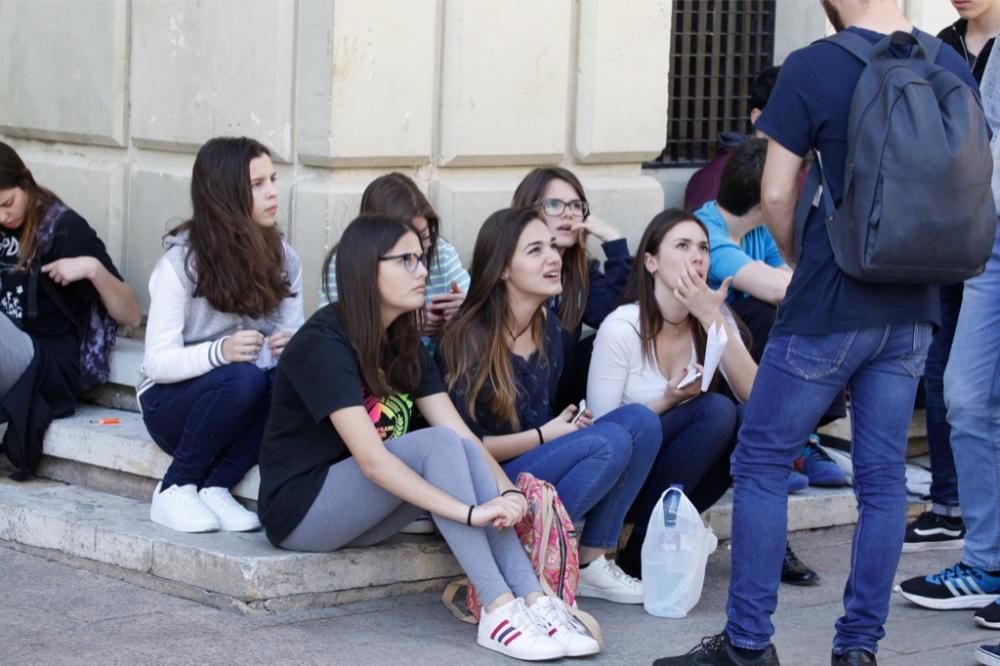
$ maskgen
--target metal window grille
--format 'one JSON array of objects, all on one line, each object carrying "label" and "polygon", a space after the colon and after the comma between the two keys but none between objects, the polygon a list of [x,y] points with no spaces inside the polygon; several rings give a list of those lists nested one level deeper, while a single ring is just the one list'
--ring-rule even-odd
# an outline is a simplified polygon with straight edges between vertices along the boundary
[{"label": "metal window grille", "polygon": [[666,146],[658,160],[662,165],[689,166],[706,163],[715,156],[719,132],[748,130],[752,81],[758,72],[772,65],[776,0],[674,0]]}]

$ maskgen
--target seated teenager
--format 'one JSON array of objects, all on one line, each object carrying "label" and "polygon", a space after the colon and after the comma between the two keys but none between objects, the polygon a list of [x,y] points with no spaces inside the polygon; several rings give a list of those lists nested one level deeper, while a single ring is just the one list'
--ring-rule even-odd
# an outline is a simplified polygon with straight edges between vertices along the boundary
[{"label": "seated teenager", "polygon": [[[413,180],[397,171],[376,178],[366,187],[361,200],[360,215],[378,214],[396,217],[410,221],[418,231],[429,271],[422,324],[422,335],[436,338],[444,324],[454,315],[464,298],[469,285],[469,277],[455,248],[446,240],[440,236],[438,216]],[[338,300],[338,284],[336,278],[336,255],[332,255],[324,273],[326,277],[320,298],[322,305]]]},{"label": "seated teenager", "polygon": [[[520,183],[513,196],[512,208],[533,208],[541,220],[547,224],[555,238],[556,246],[562,260],[562,293],[550,300],[550,305],[565,329],[563,351],[564,355],[563,376],[554,407],[560,408],[576,403],[585,396],[585,386],[593,339],[592,335],[581,339],[582,323],[596,329],[617,304],[625,285],[632,260],[626,240],[620,230],[593,214],[581,183],[571,171],[560,167],[547,167],[533,169]],[[599,240],[606,258],[603,273],[598,261],[590,258],[586,243],[591,236]]]},{"label": "seated teenager", "polygon": [[647,475],[659,445],[660,431],[656,417],[642,405],[627,405],[592,423],[589,410],[577,415],[574,405],[555,412],[553,402],[562,369],[562,327],[546,303],[562,291],[561,260],[554,234],[532,208],[498,210],[483,223],[475,245],[469,295],[440,338],[439,352],[451,397],[467,423],[512,478],[525,471],[554,484],[572,520],[585,522],[580,541],[580,578],[578,594],[623,603],[642,603],[642,583],[624,574],[605,554],[615,549],[627,511]]},{"label": "seated teenager", "polygon": [[[420,319],[425,300],[426,261],[418,232],[407,220],[384,216],[361,216],[346,227],[339,245],[336,272],[341,298],[317,311],[292,339],[280,360],[260,463],[259,513],[270,542],[285,549],[320,552],[379,543],[427,510],[484,602],[477,640],[480,646],[520,659],[537,660],[596,653],[600,647],[570,615],[562,600],[545,596],[513,527],[527,509],[526,501],[464,423],[449,400],[430,354],[420,341]],[[432,427],[408,432],[414,404]]]},{"label": "seated teenager", "polygon": [[[760,204],[761,181],[768,143],[763,139],[750,139],[735,151],[724,168],[718,199],[706,203],[693,214],[708,228],[711,251],[708,285],[716,289],[727,277],[732,279],[732,288],[727,299],[728,306],[740,317],[751,333],[750,352],[755,361],[759,361],[777,315],[777,306],[783,300],[792,274],[764,222]],[[812,439],[804,443],[803,451],[794,464],[796,471],[806,475],[811,486],[841,486],[847,483],[844,473],[818,444],[818,436],[814,435]],[[846,413],[845,396],[843,392],[833,402],[820,424],[843,417]]]},{"label": "seated teenager", "polygon": [[192,171],[192,217],[165,236],[166,251],[153,269],[149,282],[151,300],[140,381],[137,390],[145,424],[155,442],[174,459],[154,492],[150,509],[151,520],[176,530],[189,532],[254,530],[260,527],[257,515],[241,506],[229,492],[257,462],[269,404],[274,365],[303,319],[301,263],[296,253],[282,238],[277,226],[278,202],[274,168],[267,147],[249,138],[214,138],[200,148]]},{"label": "seated teenager", "polygon": [[[672,484],[681,484],[699,512],[711,507],[730,486],[729,459],[742,418],[742,408],[718,390],[723,382],[741,403],[749,397],[757,367],[743,341],[736,321],[724,303],[729,281],[714,290],[705,281],[709,268],[708,234],[703,224],[687,212],[673,209],[662,212],[652,219],[643,236],[622,305],[605,320],[597,335],[588,384],[588,404],[597,416],[633,403],[646,405],[661,417],[662,443],[648,478],[629,513],[635,525],[627,544],[618,557],[621,568],[631,575],[640,576],[641,549],[651,512],[663,491]],[[718,374],[712,378],[708,392],[701,392],[701,378],[685,386],[683,380],[688,374],[700,371],[705,355],[708,330],[713,324],[726,330],[728,341],[721,357]],[[787,550],[784,570],[814,582],[818,577]]]},{"label": "seated teenager", "polygon": [[43,437],[52,419],[72,415],[82,388],[79,320],[87,319],[98,302],[117,323],[138,327],[142,312],[133,290],[124,283],[97,234],[82,217],[65,205],[55,194],[39,185],[14,148],[0,141],[0,421],[9,422],[3,441],[5,450],[24,477],[31,474],[41,458]]}]

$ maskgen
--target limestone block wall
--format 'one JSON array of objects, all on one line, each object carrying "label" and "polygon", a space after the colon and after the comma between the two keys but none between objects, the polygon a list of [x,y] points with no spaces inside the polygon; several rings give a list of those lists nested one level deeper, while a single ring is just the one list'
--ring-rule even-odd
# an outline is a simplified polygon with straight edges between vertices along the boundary
[{"label": "limestone block wall", "polygon": [[671,0],[370,0],[0,0],[0,79],[5,94],[0,109],[0,138],[17,147],[41,182],[56,191],[96,227],[127,280],[148,306],[146,281],[161,251],[161,235],[190,214],[190,173],[197,147],[215,135],[249,135],[269,145],[279,170],[282,228],[304,259],[307,312],[316,307],[322,259],[358,210],[361,192],[371,179],[394,169],[409,174],[424,188],[442,219],[443,231],[468,262],[479,225],[491,211],[508,204],[516,184],[532,166],[561,163],[581,175],[596,213],[622,227],[633,241],[664,202],[662,187],[639,167],[663,147],[667,102]]}]

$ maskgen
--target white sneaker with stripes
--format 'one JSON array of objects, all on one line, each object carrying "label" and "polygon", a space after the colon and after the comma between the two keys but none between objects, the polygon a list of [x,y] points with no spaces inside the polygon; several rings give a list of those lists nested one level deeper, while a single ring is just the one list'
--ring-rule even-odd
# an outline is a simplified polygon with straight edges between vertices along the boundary
[{"label": "white sneaker with stripes", "polygon": [[542,595],[535,603],[528,607],[529,612],[534,615],[548,635],[563,646],[568,657],[586,656],[598,653],[601,646],[595,638],[591,637],[582,623],[574,617],[564,601],[558,598]]},{"label": "white sneaker with stripes", "polygon": [[565,648],[558,642],[549,637],[529,610],[521,598],[517,598],[489,613],[484,611],[481,615],[478,630],[477,643],[483,647],[520,660],[537,661],[561,658],[567,655]]}]

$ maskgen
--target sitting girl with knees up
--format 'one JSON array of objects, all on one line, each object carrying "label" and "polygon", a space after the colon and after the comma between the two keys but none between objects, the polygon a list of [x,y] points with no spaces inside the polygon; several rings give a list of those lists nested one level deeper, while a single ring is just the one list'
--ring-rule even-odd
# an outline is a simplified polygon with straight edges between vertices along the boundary
[{"label": "sitting girl with knees up", "polygon": [[[338,246],[336,272],[341,298],[317,311],[291,340],[278,367],[273,404],[261,453],[259,511],[269,541],[284,549],[318,552],[378,544],[427,510],[484,602],[477,639],[480,646],[520,659],[537,660],[596,653],[600,646],[575,623],[562,600],[542,595],[539,582],[513,528],[527,510],[526,500],[467,428],[451,403],[429,353],[420,340],[420,320],[425,300],[427,269],[418,230],[407,220],[379,215],[358,217],[345,230]],[[431,427],[409,432],[414,406]]]},{"label": "sitting girl with knees up", "polygon": [[[716,391],[701,392],[702,379],[684,379],[702,371],[710,326],[724,329],[728,337],[719,366],[721,378],[740,402],[747,400],[757,368],[744,344],[737,323],[724,304],[729,279],[716,291],[706,285],[709,263],[708,233],[702,223],[687,212],[671,209],[656,215],[643,234],[622,305],[609,315],[597,333],[588,381],[587,403],[597,416],[634,404],[645,405],[658,414],[663,436],[655,461],[630,514],[635,527],[618,560],[623,570],[640,576],[640,555],[649,517],[663,490],[678,482],[700,512],[708,508],[722,496],[730,485],[728,458],[735,445],[742,410],[733,399]],[[715,388],[721,381],[715,376],[709,388]]]},{"label": "sitting girl with knees up", "polygon": [[[422,322],[422,335],[436,338],[444,324],[454,315],[464,298],[469,285],[469,277],[455,248],[441,236],[438,216],[413,180],[401,173],[394,172],[376,178],[366,188],[362,196],[360,215],[386,215],[410,221],[419,235],[426,258],[428,273]],[[338,283],[336,277],[336,255],[332,255],[324,273],[326,277],[320,297],[322,304],[338,300]]]},{"label": "sitting girl with knees up", "polygon": [[261,526],[256,515],[239,504],[229,492],[257,462],[270,401],[274,369],[294,331],[303,323],[302,272],[299,256],[282,238],[277,226],[278,197],[275,185],[276,174],[267,147],[250,138],[214,138],[199,149],[193,168],[191,187],[193,216],[165,236],[166,251],[155,266],[149,281],[151,301],[138,394],[145,424],[155,442],[174,459],[154,492],[150,510],[151,520],[176,530],[190,532],[254,530]]},{"label": "sitting girl with knees up", "polygon": [[642,603],[642,583],[624,574],[605,554],[615,549],[625,516],[646,477],[660,444],[660,428],[654,413],[642,405],[624,405],[592,423],[590,412],[573,406],[555,412],[554,401],[562,370],[562,325],[546,304],[562,291],[561,259],[553,233],[532,208],[498,210],[485,221],[475,243],[469,295],[440,339],[439,352],[452,398],[467,423],[512,478],[525,471],[554,484],[572,520],[585,522],[580,541],[580,579],[578,594],[623,603]]},{"label": "sitting girl with knees up", "polygon": [[4,449],[22,478],[32,474],[41,458],[43,437],[52,419],[73,414],[79,393],[92,378],[82,377],[82,366],[88,359],[81,352],[81,336],[87,335],[82,325],[97,314],[103,326],[108,316],[118,323],[138,327],[142,313],[134,291],[124,283],[97,234],[82,217],[62,202],[54,193],[40,186],[13,147],[0,142],[0,420],[9,423],[4,439]]}]

